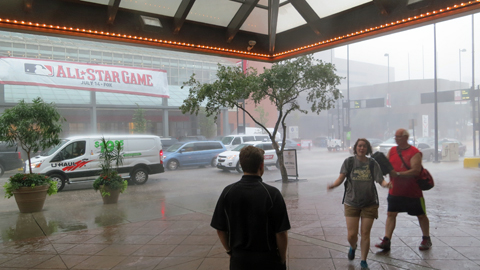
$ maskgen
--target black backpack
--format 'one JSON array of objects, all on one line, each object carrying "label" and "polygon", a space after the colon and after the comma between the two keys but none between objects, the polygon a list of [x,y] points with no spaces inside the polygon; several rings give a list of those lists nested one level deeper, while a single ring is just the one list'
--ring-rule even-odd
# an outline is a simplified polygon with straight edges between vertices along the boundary
[{"label": "black backpack", "polygon": [[[342,204],[343,204],[345,199],[347,187],[347,181],[351,181],[351,173],[353,169],[354,161],[355,156],[352,156],[347,159],[347,164],[346,168],[347,170],[346,179],[344,182],[344,186],[345,190],[344,191],[344,195],[342,200]],[[375,180],[374,173],[374,166],[375,168],[374,161],[376,159],[370,158],[369,159],[369,167],[373,182],[372,182],[374,185],[374,178]],[[378,200],[378,196],[376,192],[376,187],[375,190],[375,194],[377,197],[377,202]]]}]

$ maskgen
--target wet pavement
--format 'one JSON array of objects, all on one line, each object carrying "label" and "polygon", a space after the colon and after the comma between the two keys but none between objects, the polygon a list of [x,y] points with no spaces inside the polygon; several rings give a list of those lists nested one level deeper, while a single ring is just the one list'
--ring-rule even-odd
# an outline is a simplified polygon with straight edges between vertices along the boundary
[{"label": "wet pavement", "polygon": [[[228,269],[228,258],[218,240],[215,230],[209,226],[212,213],[221,190],[227,185],[238,180],[241,176],[235,172],[223,172],[215,168],[187,168],[152,176],[144,186],[128,186],[127,193],[120,195],[119,203],[114,205],[103,205],[100,195],[91,188],[91,182],[67,186],[65,191],[47,198],[43,211],[31,214],[20,214],[13,199],[0,199],[0,269],[203,269]],[[399,214],[390,252],[380,252],[374,246],[384,234],[387,190],[377,186],[380,200],[379,219],[374,222],[371,234],[371,248],[368,259],[370,269],[480,269],[480,211],[478,206],[480,202],[480,168],[464,169],[462,160],[457,162],[425,163],[437,182],[435,188],[424,193],[429,218],[433,247],[428,251],[418,251],[418,245],[421,240],[421,232],[416,219],[405,214]],[[282,191],[286,201],[292,228],[289,232],[288,269],[360,269],[359,250],[354,261],[347,260],[348,244],[346,237],[347,233],[342,203],[343,186],[327,193],[326,186],[336,178],[342,162],[349,154],[344,152],[328,152],[324,149],[314,149],[310,151],[301,150],[298,154],[300,181],[281,184],[279,170],[272,168],[264,173],[264,181]],[[2,185],[6,181],[5,176],[0,181]]]}]

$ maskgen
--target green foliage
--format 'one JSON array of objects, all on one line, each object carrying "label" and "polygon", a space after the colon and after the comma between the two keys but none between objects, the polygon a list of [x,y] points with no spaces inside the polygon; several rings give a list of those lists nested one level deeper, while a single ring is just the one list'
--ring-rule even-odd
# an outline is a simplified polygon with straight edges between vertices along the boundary
[{"label": "green foliage", "polygon": [[[30,165],[30,153],[35,153],[39,151],[55,145],[60,142],[59,136],[62,130],[61,122],[66,121],[58,112],[53,103],[47,104],[40,98],[36,98],[31,105],[22,100],[18,104],[12,108],[6,109],[0,118],[0,141],[5,141],[11,144],[17,143],[27,154]],[[32,173],[31,167],[29,165],[29,172]]]},{"label": "green foliage", "polygon": [[145,115],[145,110],[141,109],[139,105],[137,103],[137,108],[134,113],[133,117],[133,121],[134,125],[133,132],[137,134],[145,134],[148,129],[150,128],[151,124],[149,120],[146,120]]},{"label": "green foliage", "polygon": [[259,115],[258,120],[258,122],[264,126],[266,126],[268,122],[268,118],[269,114],[267,111],[267,114],[262,106],[257,106],[255,109],[256,113],[257,111]]},{"label": "green foliage", "polygon": [[[250,68],[244,73],[240,67],[234,67],[218,65],[217,80],[212,83],[202,84],[195,79],[195,74],[181,87],[190,86],[189,94],[180,108],[183,113],[198,114],[203,105],[207,116],[214,115],[216,120],[218,111],[223,108],[237,108],[245,112],[258,126],[262,127],[274,143],[276,134],[282,127],[283,141],[283,146],[286,138],[286,128],[285,119],[293,111],[298,111],[302,113],[309,113],[306,109],[299,107],[298,98],[305,98],[310,107],[310,111],[318,114],[322,111],[333,107],[337,99],[341,97],[340,91],[336,88],[340,83],[341,78],[335,74],[335,67],[331,64],[316,59],[311,55],[275,63],[270,69],[266,69],[259,75],[255,69]],[[257,105],[266,98],[277,107],[278,115],[273,132],[269,132],[263,123],[243,107],[238,105],[238,101],[244,99]],[[275,147],[279,159],[283,181],[289,181],[283,162],[283,148]]]},{"label": "green foliage", "polygon": [[14,191],[22,187],[34,187],[38,186],[49,185],[49,189],[47,191],[47,195],[52,195],[57,193],[57,185],[55,181],[51,180],[48,176],[37,174],[31,174],[17,173],[9,178],[7,182],[3,186],[5,190],[5,198],[11,198],[13,195],[13,191]]},{"label": "green foliage", "polygon": [[215,137],[216,133],[216,126],[214,117],[210,117],[206,115],[205,110],[204,112],[203,108],[199,114],[198,119],[199,124],[200,132],[203,135],[207,138],[210,138]]},{"label": "green foliage", "polygon": [[[119,166],[123,164],[123,147],[122,142],[116,141],[114,147],[108,147],[108,143],[104,137],[102,137],[101,142],[101,146],[104,151],[101,151],[99,157],[101,161],[100,165],[101,169],[100,176],[95,179],[93,185],[94,190],[96,191],[100,190],[102,197],[110,196],[110,192],[106,191],[105,186],[113,190],[118,190],[119,188],[122,194],[127,188],[128,182],[121,177],[116,170]],[[116,164],[114,169],[112,163]]]}]

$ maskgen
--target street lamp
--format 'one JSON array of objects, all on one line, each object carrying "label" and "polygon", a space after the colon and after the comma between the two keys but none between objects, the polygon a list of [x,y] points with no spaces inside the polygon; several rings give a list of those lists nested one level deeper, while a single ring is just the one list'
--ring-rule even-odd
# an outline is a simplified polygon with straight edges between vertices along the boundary
[{"label": "street lamp", "polygon": [[384,56],[387,57],[387,62],[388,76],[388,84],[390,82],[389,73],[389,54],[387,53],[385,53]]},{"label": "street lamp", "polygon": [[461,80],[462,82],[461,75],[461,52],[466,52],[466,49],[459,49],[459,76],[460,88],[461,86]]}]

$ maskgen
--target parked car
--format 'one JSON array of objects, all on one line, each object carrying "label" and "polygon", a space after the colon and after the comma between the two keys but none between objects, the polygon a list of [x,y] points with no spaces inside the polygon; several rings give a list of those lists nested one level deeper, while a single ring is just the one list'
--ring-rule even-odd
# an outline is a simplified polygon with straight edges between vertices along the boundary
[{"label": "parked car", "polygon": [[195,141],[193,142],[179,142],[174,144],[168,148],[165,152],[164,163],[169,170],[175,170],[179,167],[194,166],[203,166],[210,165],[215,168],[216,163],[217,155],[227,150],[221,142],[217,141]]},{"label": "parked car", "polygon": [[458,143],[458,150],[459,156],[465,156],[465,154],[467,150],[465,145],[458,140],[457,139],[445,138],[438,141],[438,153],[440,157],[442,154],[442,147],[443,143]]},{"label": "parked car", "polygon": [[[393,146],[397,146],[396,142],[394,137],[391,138],[383,142],[379,145],[379,151],[387,155],[390,150]],[[410,145],[414,145],[414,140],[411,138],[409,138],[408,142]],[[417,145],[419,143],[415,141],[415,145]]]},{"label": "parked car", "polygon": [[322,136],[318,137],[317,137],[313,139],[313,145],[317,147],[327,147],[327,145],[328,137]]},{"label": "parked car", "polygon": [[228,151],[223,152],[218,155],[217,162],[217,168],[225,171],[232,170],[236,170],[240,173],[244,172],[243,171],[239,162],[239,154],[241,149],[249,145],[252,145],[261,149],[265,150],[264,159],[264,166],[274,165],[278,167],[277,163],[278,159],[275,151],[273,147],[271,142],[253,141],[251,142],[247,142],[239,145],[233,149]]},{"label": "parked car", "polygon": [[417,147],[422,153],[422,159],[428,161],[432,161],[434,160],[435,150],[433,147],[428,144],[423,142],[419,142],[421,143],[418,143]]},{"label": "parked car", "polygon": [[328,151],[333,151],[335,148],[335,151],[340,151],[341,147],[342,149],[342,144],[343,144],[341,140],[339,139],[335,139],[330,138],[327,142],[327,147]]},{"label": "parked car", "polygon": [[270,139],[268,135],[264,134],[248,135],[240,134],[238,135],[233,135],[225,136],[222,140],[222,142],[228,150],[231,150],[237,146],[243,143],[253,141],[270,141]]},{"label": "parked car", "polygon": [[166,149],[173,145],[173,144],[178,142],[179,141],[175,138],[173,138],[161,137],[160,139],[162,144],[162,148],[165,149]]},{"label": "parked car", "polygon": [[16,144],[10,145],[6,142],[0,142],[0,176],[2,176],[3,175],[5,171],[22,168],[23,166],[23,162],[21,158],[21,155]]},{"label": "parked car", "polygon": [[205,136],[199,135],[195,135],[191,136],[182,136],[178,138],[178,141],[181,142],[198,141],[205,141],[207,140]]},{"label": "parked car", "polygon": [[[380,150],[380,145],[383,141],[384,140],[373,138],[366,138],[370,143],[372,148],[372,152],[374,153]],[[354,143],[356,142],[352,142],[352,144],[349,148],[349,153],[353,155],[353,151]]]},{"label": "parked car", "polygon": [[300,142],[297,142],[291,139],[286,139],[285,144],[285,149],[296,149],[298,152],[298,150],[302,150],[302,147]]}]

